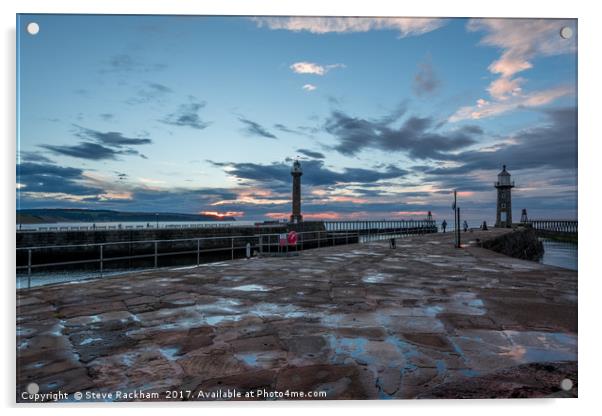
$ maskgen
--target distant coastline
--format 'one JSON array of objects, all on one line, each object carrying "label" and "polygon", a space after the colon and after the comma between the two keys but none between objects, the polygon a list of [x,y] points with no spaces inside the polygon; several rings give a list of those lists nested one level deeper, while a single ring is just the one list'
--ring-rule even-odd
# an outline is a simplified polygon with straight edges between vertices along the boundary
[{"label": "distant coastline", "polygon": [[191,222],[198,221],[236,221],[235,217],[200,214],[167,213],[163,212],[156,213],[142,212],[125,212],[109,210],[67,209],[45,209],[31,209],[17,210],[16,217],[17,224],[43,224],[69,222],[69,223],[78,222],[98,223],[109,222],[150,222],[187,221]]}]

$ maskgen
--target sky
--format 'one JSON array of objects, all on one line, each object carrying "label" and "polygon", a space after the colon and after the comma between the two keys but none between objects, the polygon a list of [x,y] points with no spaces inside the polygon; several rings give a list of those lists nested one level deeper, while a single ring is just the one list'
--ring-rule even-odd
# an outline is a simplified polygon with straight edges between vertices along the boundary
[{"label": "sky", "polygon": [[[525,207],[531,218],[577,218],[577,20],[535,19],[375,18],[43,15],[17,15],[17,79],[17,208],[78,208],[157,212],[212,213],[246,220],[287,219],[291,210],[291,164],[298,157],[302,166],[302,213],[305,219],[380,219],[423,218],[430,210],[438,221],[453,218],[451,209],[453,190],[457,188],[463,216],[473,225],[495,219],[496,191],[493,184],[504,163],[514,179],[513,216],[517,220]],[[39,23],[39,33],[32,35],[25,29],[30,22]],[[563,26],[573,29],[569,40],[559,35]]]}]

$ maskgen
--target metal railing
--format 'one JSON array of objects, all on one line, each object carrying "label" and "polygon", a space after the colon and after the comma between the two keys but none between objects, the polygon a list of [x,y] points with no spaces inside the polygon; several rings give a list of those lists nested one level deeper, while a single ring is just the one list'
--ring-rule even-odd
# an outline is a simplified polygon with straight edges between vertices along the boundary
[{"label": "metal railing", "polygon": [[534,219],[530,219],[523,223],[529,225],[534,229],[540,231],[546,231],[555,233],[570,234],[578,234],[578,220],[564,220]]},{"label": "metal railing", "polygon": [[[136,260],[149,260],[153,266],[141,268],[146,270],[159,267],[161,258],[173,256],[194,256],[196,261],[187,262],[186,265],[201,265],[203,254],[216,253],[231,260],[246,257],[247,253],[263,255],[282,254],[301,251],[309,249],[374,241],[411,234],[422,234],[426,229],[388,230],[382,230],[354,230],[332,231],[307,231],[297,233],[298,240],[296,245],[282,244],[281,240],[283,235],[278,233],[247,235],[203,237],[180,239],[124,241],[114,242],[65,245],[23,247],[17,249],[17,272],[27,273],[27,288],[31,287],[33,274],[37,270],[67,266],[86,266],[98,264],[96,277],[102,278],[108,270],[107,266],[112,263]],[[85,257],[76,260],[56,261],[46,261],[45,258],[60,256]],[[42,257],[42,261],[35,263],[36,257]],[[162,246],[170,245],[165,250],[159,250]],[[136,251],[131,248],[135,245],[139,246]],[[182,250],[174,250],[179,244]],[[127,251],[127,255],[122,254]]]},{"label": "metal railing", "polygon": [[196,223],[185,223],[181,224],[163,223],[157,224],[153,222],[146,224],[129,225],[120,223],[101,223],[89,225],[49,225],[39,226],[28,224],[16,224],[18,234],[19,233],[46,232],[88,231],[106,231],[133,230],[182,229],[202,229],[248,227],[252,225],[246,224],[239,224],[232,222]]}]

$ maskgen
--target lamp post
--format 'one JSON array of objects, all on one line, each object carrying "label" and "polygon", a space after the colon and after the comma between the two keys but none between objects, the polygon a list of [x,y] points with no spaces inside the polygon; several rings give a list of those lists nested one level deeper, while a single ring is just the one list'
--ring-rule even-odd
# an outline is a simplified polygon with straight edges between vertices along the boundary
[{"label": "lamp post", "polygon": [[460,209],[457,205],[457,190],[454,190],[454,200],[452,208],[454,212],[454,239],[456,249],[461,247],[460,232]]},{"label": "lamp post", "polygon": [[158,213],[155,214],[156,220],[156,227],[158,230],[159,226],[159,222],[158,219],[159,215]]}]

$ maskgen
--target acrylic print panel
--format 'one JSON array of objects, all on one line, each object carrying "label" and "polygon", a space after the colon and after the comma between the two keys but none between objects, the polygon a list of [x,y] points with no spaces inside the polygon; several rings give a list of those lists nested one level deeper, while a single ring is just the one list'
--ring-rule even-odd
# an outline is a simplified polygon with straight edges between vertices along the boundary
[{"label": "acrylic print panel", "polygon": [[568,19],[503,19],[49,15],[18,15],[18,121],[16,259],[17,334],[17,402],[52,401],[290,400],[551,397],[577,397],[577,21]]}]

